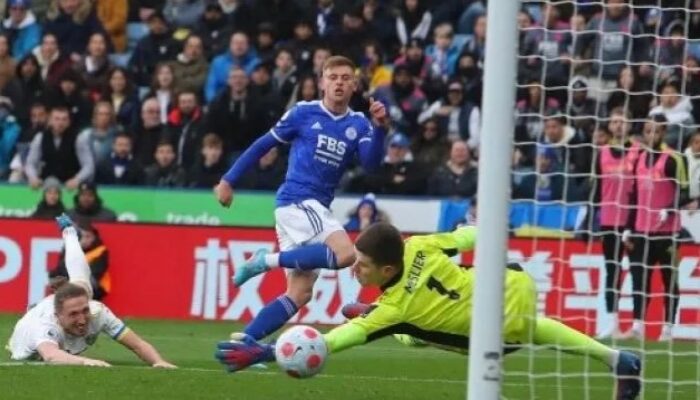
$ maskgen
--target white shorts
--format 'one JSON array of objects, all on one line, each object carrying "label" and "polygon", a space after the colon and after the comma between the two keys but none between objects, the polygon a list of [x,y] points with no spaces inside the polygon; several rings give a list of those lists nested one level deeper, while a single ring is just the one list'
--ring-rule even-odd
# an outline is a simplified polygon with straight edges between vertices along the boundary
[{"label": "white shorts", "polygon": [[308,244],[324,243],[328,236],[335,232],[344,230],[343,226],[336,220],[329,209],[325,207],[316,200],[304,200],[303,202],[280,207],[275,210],[276,230],[280,251],[287,251]]}]

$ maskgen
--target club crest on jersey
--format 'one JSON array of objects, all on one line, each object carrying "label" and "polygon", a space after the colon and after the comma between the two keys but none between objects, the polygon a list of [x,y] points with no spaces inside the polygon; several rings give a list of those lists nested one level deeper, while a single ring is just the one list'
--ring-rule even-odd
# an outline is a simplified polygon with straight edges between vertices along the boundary
[{"label": "club crest on jersey", "polygon": [[357,135],[357,130],[353,127],[348,127],[345,131],[345,137],[346,135],[347,139],[352,140],[356,139]]}]

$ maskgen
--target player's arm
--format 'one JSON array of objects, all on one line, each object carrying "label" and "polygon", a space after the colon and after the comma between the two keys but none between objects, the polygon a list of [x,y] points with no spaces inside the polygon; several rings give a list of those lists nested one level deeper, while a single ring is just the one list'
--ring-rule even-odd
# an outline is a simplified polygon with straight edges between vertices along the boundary
[{"label": "player's arm", "polygon": [[48,363],[55,364],[75,365],[92,366],[109,367],[111,365],[104,361],[73,355],[61,350],[55,342],[48,341],[44,341],[37,346],[37,351],[43,360]]},{"label": "player's arm", "polygon": [[414,236],[408,239],[420,247],[427,248],[432,248],[441,250],[449,255],[454,255],[460,252],[469,251],[474,249],[476,245],[477,235],[477,228],[474,226],[464,226],[458,228],[451,232],[441,233],[429,235],[418,236]]},{"label": "player's arm", "polygon": [[258,139],[249,147],[240,156],[223,176],[215,190],[216,195],[219,202],[226,207],[230,206],[232,201],[233,193],[232,189],[243,175],[258,162],[260,158],[266,154],[272,148],[280,144],[286,144],[292,141],[296,136],[298,132],[298,126],[299,114],[298,107],[294,107],[287,112],[270,131]]},{"label": "player's arm", "polygon": [[[640,157],[638,157],[633,167],[632,176],[635,178],[631,180],[631,185],[629,195],[629,209],[627,221],[625,223],[625,231],[632,232],[635,228],[636,215],[638,206],[637,203],[637,198],[638,194],[637,187],[637,180],[638,173],[637,173]],[[624,241],[627,242],[628,237],[626,237]],[[629,236],[629,233],[625,235]]]},{"label": "player's arm", "polygon": [[41,185],[42,181],[39,174],[42,152],[41,146],[43,133],[38,133],[31,141],[28,154],[24,166],[24,172],[31,187],[36,189]]},{"label": "player's arm", "polygon": [[124,346],[133,352],[141,359],[148,364],[154,367],[167,368],[176,368],[176,366],[164,360],[154,346],[140,337],[134,332],[128,329],[117,341]]},{"label": "player's arm", "polygon": [[335,353],[356,346],[360,345],[397,332],[395,329],[402,321],[399,312],[394,307],[378,303],[372,305],[366,313],[359,317],[351,320],[347,323],[333,329],[324,335],[324,337],[330,353]]},{"label": "player's arm", "polygon": [[108,335],[114,340],[126,347],[137,355],[141,359],[145,362],[154,367],[175,368],[175,366],[163,360],[155,348],[149,343],[141,338],[126,326],[123,321],[116,317],[112,311],[105,305],[95,301],[96,312],[94,317],[99,325],[102,332]]},{"label": "player's arm", "polygon": [[233,188],[242,175],[243,175],[264,155],[272,148],[280,143],[270,131],[256,140],[251,146],[247,148],[222,177],[222,181],[228,183]]},{"label": "player's arm", "polygon": [[601,159],[600,152],[594,156],[593,166],[594,164],[594,170],[589,179],[590,185],[592,189],[590,195],[589,199],[593,205],[599,206],[601,202],[602,190],[602,176]]},{"label": "player's arm", "polygon": [[347,323],[335,328],[323,336],[328,347],[329,353],[334,353],[356,346],[364,344],[367,342],[367,332],[361,327],[351,322]]},{"label": "player's arm", "polygon": [[366,172],[372,172],[378,169],[381,163],[384,153],[384,145],[386,134],[389,126],[389,122],[384,105],[382,103],[371,98],[370,101],[370,112],[372,116],[373,123],[369,124],[359,140],[358,149],[361,165]]},{"label": "player's arm", "polygon": [[81,134],[76,138],[75,147],[76,155],[79,161],[80,169],[76,175],[69,180],[75,180],[75,187],[77,187],[80,182],[90,181],[95,175],[95,162],[89,136],[85,134]]}]

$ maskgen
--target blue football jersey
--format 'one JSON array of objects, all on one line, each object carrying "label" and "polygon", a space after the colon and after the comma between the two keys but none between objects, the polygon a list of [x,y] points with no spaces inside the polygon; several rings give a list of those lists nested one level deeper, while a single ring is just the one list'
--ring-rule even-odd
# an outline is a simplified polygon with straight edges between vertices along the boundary
[{"label": "blue football jersey", "polygon": [[335,190],[345,171],[352,162],[361,143],[372,140],[373,128],[369,120],[362,113],[349,110],[345,115],[334,115],[324,107],[320,101],[298,103],[285,114],[270,132],[279,142],[291,144],[288,168],[285,181],[277,192],[277,207],[283,206],[311,199],[315,199],[328,208],[334,197]]}]

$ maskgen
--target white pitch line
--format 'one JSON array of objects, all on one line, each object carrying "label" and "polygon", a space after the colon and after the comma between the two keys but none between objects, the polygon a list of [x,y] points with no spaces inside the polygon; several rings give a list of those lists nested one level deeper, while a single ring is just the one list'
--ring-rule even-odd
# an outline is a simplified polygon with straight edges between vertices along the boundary
[{"label": "white pitch line", "polygon": [[[319,374],[313,378],[332,379],[352,379],[372,381],[393,382],[420,383],[436,383],[466,386],[466,381],[453,379],[427,378],[392,377],[365,375],[347,375]],[[589,389],[606,390],[610,388],[609,386],[575,385],[552,385],[536,384],[538,388],[565,389]],[[0,367],[45,366],[51,366],[55,367],[60,365],[52,365],[39,362],[0,362]],[[176,371],[227,374],[223,369],[215,369],[192,367],[179,367]],[[238,373],[249,375],[272,376],[276,376],[285,377],[281,372],[267,371],[255,371],[247,370]],[[649,387],[648,386],[644,388],[644,393],[661,393],[666,394],[669,392],[663,388]],[[156,370],[155,368],[144,366],[134,366],[127,365],[123,366],[113,366],[112,368],[151,370]],[[502,382],[504,386],[520,387],[529,386],[529,383]],[[673,394],[682,394],[686,392],[679,390],[674,390]]]},{"label": "white pitch line", "polygon": [[[357,346],[352,349],[353,352],[360,352],[410,355],[431,358],[443,357],[447,354],[456,355],[436,348],[418,348],[406,346],[390,346],[378,344],[373,344],[369,346]],[[508,355],[508,359],[528,359],[533,358],[538,361],[559,359],[563,356],[554,349],[545,346],[527,346],[521,351]],[[698,352],[694,351],[677,351],[677,352],[652,349],[653,350],[637,348],[632,346],[628,346],[618,348],[642,353],[645,357],[654,356],[660,356],[670,354],[676,356],[681,356],[685,359],[681,361],[674,360],[674,365],[698,365],[698,361],[686,360],[688,358],[697,356]],[[164,335],[162,336],[145,336],[148,340],[159,341],[189,341],[208,342],[215,343],[224,339],[220,337],[195,337],[184,339],[180,336],[174,336]],[[538,353],[535,357],[530,353],[522,352],[528,350]],[[566,354],[567,358],[577,357],[575,355]]]},{"label": "white pitch line", "polygon": [[[343,375],[319,374],[313,378],[336,379],[346,379],[350,378],[364,380],[392,381],[407,382],[430,383],[441,383],[466,385],[466,381],[450,379],[414,378],[402,377],[387,377],[359,375]],[[46,366],[57,367],[61,367],[66,365],[54,365],[38,362],[0,362],[0,367]],[[180,371],[210,373],[227,374],[223,369],[213,369],[193,367],[179,367],[174,371]],[[270,376],[277,375],[283,377],[285,376],[280,372],[266,371],[253,371],[248,370],[239,372],[248,375],[261,375]],[[110,368],[154,370],[161,370],[146,366],[118,366],[116,365]]]}]

